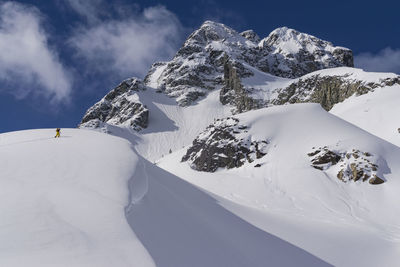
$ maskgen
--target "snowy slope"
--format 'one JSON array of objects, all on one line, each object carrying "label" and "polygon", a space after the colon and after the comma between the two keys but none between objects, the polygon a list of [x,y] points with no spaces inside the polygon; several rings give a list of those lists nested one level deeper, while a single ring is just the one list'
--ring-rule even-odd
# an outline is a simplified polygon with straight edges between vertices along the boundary
[{"label": "snowy slope", "polygon": [[61,138],[54,139],[55,130],[35,130],[5,133],[0,136],[0,266],[132,266],[132,262],[140,266],[154,266],[153,260],[131,230],[125,218],[124,209],[129,200],[128,181],[139,158],[131,150],[129,142],[119,138],[90,131],[67,129],[62,129]]},{"label": "snowy slope", "polygon": [[330,112],[335,115],[354,124],[367,131],[400,147],[400,121],[399,117],[400,113],[400,107],[399,103],[400,97],[400,85],[395,86],[379,88],[368,94],[357,97],[354,96],[338,104],[336,104]]},{"label": "snowy slope", "polygon": [[230,107],[222,105],[219,101],[219,91],[213,91],[204,99],[199,101],[196,105],[185,107],[178,106],[174,100],[150,88],[148,90],[135,93],[138,100],[151,111],[148,118],[149,122],[149,126],[139,132],[134,131],[132,128],[123,126],[116,126],[104,123],[98,128],[94,128],[95,131],[105,132],[128,139],[135,147],[139,154],[152,162],[169,153],[169,150],[175,151],[191,143],[194,138],[208,125],[216,118],[227,117],[230,113]]},{"label": "snowy slope", "polygon": [[[233,267],[254,266],[329,266],[329,264],[319,259],[308,252],[292,244],[254,226],[223,207],[220,198],[189,183],[147,161],[144,162],[137,168],[133,179],[130,184],[133,201],[127,210],[127,218],[133,230],[142,242],[154,260],[157,266],[182,267],[188,266],[199,267],[208,266],[212,267],[227,266]],[[239,206],[228,201],[222,201],[231,205]],[[245,210],[250,210],[240,205]]]},{"label": "snowy slope", "polygon": [[62,129],[62,137],[58,139],[53,138],[54,130],[34,130],[8,133],[0,135],[0,266],[155,266],[263,266],[267,263],[272,265],[289,266],[299,263],[305,266],[327,266],[328,264],[309,253],[277,237],[259,229],[230,212],[219,204],[216,198],[138,156],[126,140],[91,131],[67,129]]},{"label": "snowy slope", "polygon": [[[241,167],[227,170],[221,169],[214,173],[199,172],[191,169],[187,162],[179,163],[186,149],[178,151],[159,161],[159,166],[176,175],[229,201],[226,207],[246,220],[301,247],[332,264],[340,266],[395,266],[400,259],[397,252],[400,248],[400,207],[394,204],[399,202],[400,179],[399,148],[372,135],[330,114],[315,104],[297,104],[293,105],[280,106],[248,112],[235,116],[243,124],[248,126],[247,135],[253,140],[269,140],[269,149],[267,155]],[[351,151],[355,149],[372,154],[379,164],[382,176],[386,182],[381,185],[372,185],[360,180],[356,182],[352,181],[345,183],[336,177],[336,166],[323,171],[311,167],[310,158],[307,154],[313,151],[313,147],[327,146],[334,151]],[[249,208],[235,207],[231,202],[246,206]],[[373,250],[375,253],[365,254],[366,250]],[[260,168],[255,168],[255,164],[261,164]]]}]

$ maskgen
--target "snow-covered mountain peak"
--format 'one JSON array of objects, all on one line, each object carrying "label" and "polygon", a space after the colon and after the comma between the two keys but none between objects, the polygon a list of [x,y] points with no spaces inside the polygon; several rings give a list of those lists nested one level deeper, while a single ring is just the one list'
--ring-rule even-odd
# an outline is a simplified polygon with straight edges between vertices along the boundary
[{"label": "snow-covered mountain peak", "polygon": [[221,23],[210,21],[205,21],[200,28],[193,32],[188,38],[183,46],[184,47],[191,44],[206,45],[214,41],[219,41],[224,42],[230,39],[234,38],[235,40],[243,43],[248,40],[243,37],[237,32],[231,28]]},{"label": "snow-covered mountain peak", "polygon": [[293,49],[290,45],[295,45],[298,50],[290,51],[293,53],[297,53],[301,48],[305,48],[311,52],[311,49],[317,47],[315,46],[322,47],[327,47],[330,51],[332,46],[333,47],[332,43],[320,39],[314,36],[304,33],[298,31],[287,27],[280,27],[271,32],[268,36],[260,41],[259,46],[262,47],[276,47],[281,46],[282,48]]},{"label": "snow-covered mountain peak", "polygon": [[259,43],[261,39],[255,31],[251,30],[247,30],[242,32],[241,31],[240,35],[253,42],[258,44]]},{"label": "snow-covered mountain peak", "polygon": [[156,62],[150,69],[144,81],[147,85],[165,93],[169,96],[176,98],[179,105],[184,106],[189,105],[212,90],[221,88],[226,82],[224,75],[226,62],[230,62],[235,69],[240,79],[252,76],[259,71],[281,77],[290,78],[296,78],[319,69],[347,66],[353,66],[353,60],[352,51],[346,48],[335,47],[329,42],[321,40],[313,36],[284,27],[276,29],[266,38],[260,41],[259,37],[252,29],[241,33],[223,24],[211,21],[206,21],[190,35],[172,60],[168,62]]},{"label": "snow-covered mountain peak", "polygon": [[303,33],[287,27],[280,27],[271,32],[268,36],[260,41],[258,45],[261,49],[268,51],[269,59],[268,63],[270,68],[275,68],[276,70],[270,72],[276,75],[284,77],[295,78],[316,70],[343,66],[354,67],[352,51],[347,48],[335,46],[330,42],[323,40],[309,34]]}]

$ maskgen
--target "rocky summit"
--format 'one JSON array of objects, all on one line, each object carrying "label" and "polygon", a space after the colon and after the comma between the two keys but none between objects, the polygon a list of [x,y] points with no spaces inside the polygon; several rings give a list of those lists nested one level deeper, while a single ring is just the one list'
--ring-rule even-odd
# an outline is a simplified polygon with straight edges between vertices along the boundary
[{"label": "rocky summit", "polygon": [[351,50],[341,47],[335,47],[329,42],[321,40],[313,36],[284,27],[275,30],[267,37],[261,40],[254,31],[250,30],[240,33],[222,24],[210,21],[206,21],[200,28],[191,34],[172,60],[168,62],[157,62],[151,68],[145,79],[146,84],[166,93],[172,97],[176,97],[179,104],[183,106],[188,105],[209,91],[221,87],[224,79],[224,64],[228,61],[233,62],[240,78],[254,76],[254,69],[280,77],[295,78],[320,69],[344,66],[353,67],[353,56]]}]

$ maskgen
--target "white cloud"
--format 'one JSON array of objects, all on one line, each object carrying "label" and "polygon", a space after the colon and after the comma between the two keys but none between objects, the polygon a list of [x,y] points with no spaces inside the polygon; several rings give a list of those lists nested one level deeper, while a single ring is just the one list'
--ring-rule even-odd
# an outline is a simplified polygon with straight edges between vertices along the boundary
[{"label": "white cloud", "polygon": [[385,72],[389,72],[400,73],[400,49],[393,49],[389,47],[380,51],[376,54],[368,53],[362,53],[356,56],[354,60],[355,62],[355,66],[363,69],[369,71]]},{"label": "white cloud", "polygon": [[[32,93],[41,95],[54,101],[68,100],[71,90],[71,80],[66,70],[59,60],[57,53],[49,47],[47,36],[41,25],[41,14],[36,8],[12,2],[0,3],[0,80],[3,85],[1,89],[9,90],[18,97],[24,97]],[[4,88],[5,83],[8,88]]]},{"label": "white cloud", "polygon": [[97,23],[83,26],[74,33],[69,42],[76,50],[79,57],[84,59],[86,63],[99,72],[107,73],[111,72],[121,77],[132,76],[132,75],[143,76],[147,71],[151,64],[158,60],[164,60],[168,59],[176,52],[181,40],[182,32],[182,27],[177,17],[163,6],[156,6],[144,9],[141,13],[136,12],[128,17],[124,17],[120,20],[112,19]]}]

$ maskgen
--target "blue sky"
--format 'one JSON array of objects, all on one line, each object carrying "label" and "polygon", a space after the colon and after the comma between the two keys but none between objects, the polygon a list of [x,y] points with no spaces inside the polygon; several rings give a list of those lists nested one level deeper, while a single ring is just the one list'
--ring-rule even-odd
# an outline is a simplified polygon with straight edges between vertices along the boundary
[{"label": "blue sky", "polygon": [[398,24],[398,12],[400,5],[397,1],[320,1],[236,1],[232,0],[166,1],[143,0],[139,1],[118,0],[114,1],[98,0],[33,0],[29,1],[0,1],[0,132],[37,128],[76,127],[86,110],[123,79],[134,76],[143,78],[152,62],[170,59],[190,33],[201,25],[205,19],[221,22],[239,31],[254,29],[262,38],[278,27],[285,26],[314,35],[338,45],[353,49],[356,65],[370,71],[387,71],[400,73],[400,28]]}]

